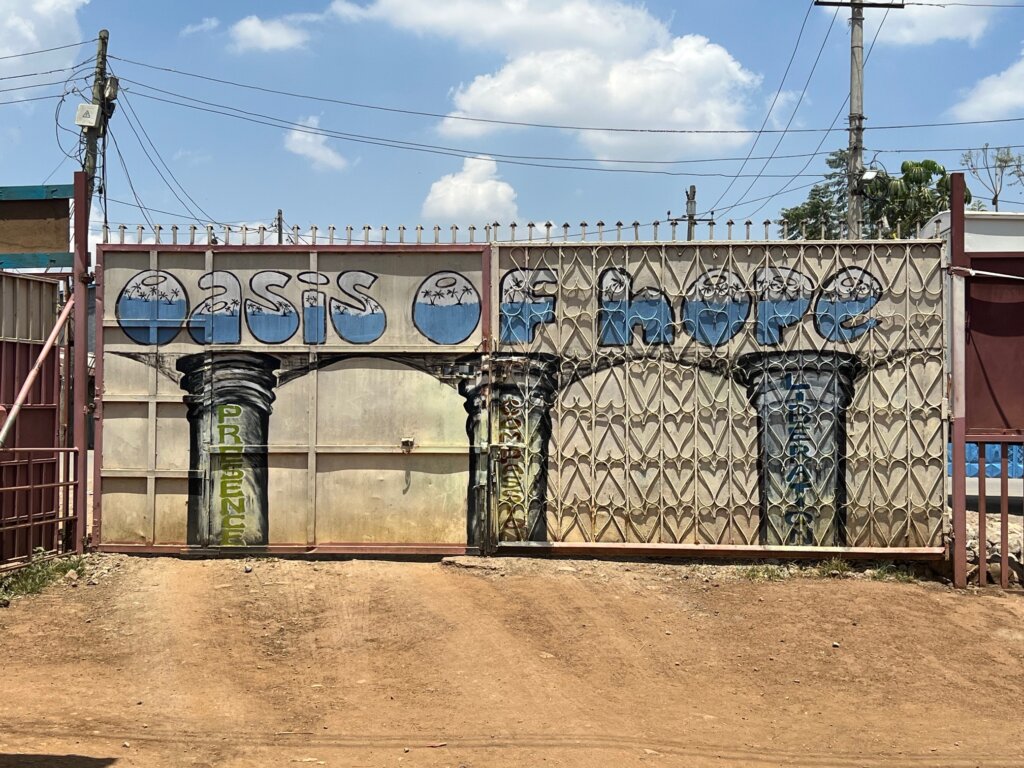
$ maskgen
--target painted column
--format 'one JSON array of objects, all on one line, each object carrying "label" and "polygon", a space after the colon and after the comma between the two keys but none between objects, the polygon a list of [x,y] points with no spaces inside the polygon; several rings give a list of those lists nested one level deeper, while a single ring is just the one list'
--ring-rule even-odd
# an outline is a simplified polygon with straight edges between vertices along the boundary
[{"label": "painted column", "polygon": [[809,352],[757,353],[744,355],[737,360],[736,378],[747,387],[749,396],[759,416],[759,451],[761,513],[760,542],[767,545],[820,546],[841,546],[845,544],[845,478],[846,410],[852,400],[855,380],[863,369],[855,356],[840,352]]},{"label": "painted column", "polygon": [[188,394],[184,397],[190,429],[190,468],[188,518],[188,544],[204,546],[259,546],[268,544],[267,446],[269,419],[276,381],[274,371],[281,365],[277,358],[260,354],[239,352],[189,355],[178,360],[176,368],[184,374],[180,384]]},{"label": "painted column", "polygon": [[[498,354],[490,357],[477,380],[463,382],[461,392],[466,398],[466,408],[469,413],[468,428],[474,449],[490,444],[489,468],[493,483],[493,510],[497,519],[497,541],[547,541],[546,507],[547,495],[547,468],[552,424],[550,411],[557,388],[558,359],[547,355],[530,355]],[[489,393],[491,405],[490,413],[485,412]],[[473,472],[478,473],[482,469],[475,465]]]}]

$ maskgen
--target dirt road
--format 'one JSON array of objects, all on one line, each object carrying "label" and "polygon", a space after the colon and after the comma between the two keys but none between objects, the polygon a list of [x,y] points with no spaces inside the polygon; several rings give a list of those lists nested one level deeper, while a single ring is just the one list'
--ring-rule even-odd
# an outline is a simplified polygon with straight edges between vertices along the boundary
[{"label": "dirt road", "polygon": [[1019,716],[1024,682],[1024,597],[1019,593],[960,594],[936,584],[794,578],[778,582],[754,582],[712,569],[654,564],[504,560],[485,570],[432,563],[372,561],[249,561],[192,561],[105,557],[92,559],[98,584],[61,585],[0,611],[0,766],[75,768],[146,766],[615,766],[1024,766],[1024,724]]}]

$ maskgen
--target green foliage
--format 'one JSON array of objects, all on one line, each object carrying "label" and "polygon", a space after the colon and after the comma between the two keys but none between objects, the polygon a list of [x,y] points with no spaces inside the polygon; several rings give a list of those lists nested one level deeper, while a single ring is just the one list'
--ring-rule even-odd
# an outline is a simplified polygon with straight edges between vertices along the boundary
[{"label": "green foliage", "polygon": [[[897,231],[906,236],[912,236],[918,227],[940,212],[949,209],[951,178],[943,165],[932,160],[905,160],[897,177],[883,170],[865,187],[863,236],[867,238],[895,236]],[[805,227],[807,239],[818,239],[824,233],[826,240],[842,236],[847,214],[847,150],[839,150],[830,154],[826,162],[831,171],[826,175],[824,183],[813,186],[804,204],[781,210],[782,220],[786,223],[789,239],[803,239],[801,229]],[[971,192],[966,190],[965,203],[971,203]]]},{"label": "green foliage", "polygon": [[816,568],[819,577],[838,578],[844,578],[850,575],[851,571],[850,564],[845,560],[839,557],[834,557],[827,560],[821,561]]},{"label": "green foliage", "polygon": [[36,549],[33,561],[24,567],[0,578],[0,600],[8,601],[13,597],[40,593],[47,585],[74,569],[80,577],[84,574],[85,562],[82,557],[63,557],[46,559],[44,550]]},{"label": "green foliage", "polygon": [[781,218],[786,223],[788,239],[803,239],[802,231],[806,231],[806,238],[817,239],[824,235],[824,239],[835,239],[840,237],[846,221],[847,211],[847,193],[846,170],[848,154],[847,150],[838,150],[827,156],[826,163],[832,171],[826,175],[823,183],[813,186],[805,202],[792,208],[781,209]]},{"label": "green foliage", "polygon": [[872,573],[871,578],[880,581],[894,581],[906,583],[915,582],[915,577],[912,571],[904,567],[900,567],[891,562],[887,562],[879,565]]},{"label": "green foliage", "polygon": [[790,574],[788,569],[778,565],[766,564],[745,567],[742,572],[743,577],[751,581],[759,582],[766,581],[780,581],[789,578]]}]

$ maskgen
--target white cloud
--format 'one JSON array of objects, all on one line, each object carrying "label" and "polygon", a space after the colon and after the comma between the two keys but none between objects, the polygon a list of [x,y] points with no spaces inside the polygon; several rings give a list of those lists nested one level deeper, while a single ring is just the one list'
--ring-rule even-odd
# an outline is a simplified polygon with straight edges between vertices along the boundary
[{"label": "white cloud", "polygon": [[1021,58],[1002,72],[988,76],[977,82],[962,100],[952,108],[951,113],[959,120],[976,120],[997,119],[1020,115],[1024,110],[1024,52]]},{"label": "white cloud", "polygon": [[[310,160],[313,168],[318,171],[327,170],[344,170],[348,165],[347,159],[328,145],[326,136],[297,129],[292,129],[285,133],[284,144],[286,150]],[[299,121],[302,125],[315,129],[319,127],[319,118],[314,115]]]},{"label": "white cloud", "polygon": [[235,23],[229,30],[234,49],[238,52],[253,50],[260,51],[282,51],[303,47],[309,38],[309,32],[284,19],[262,19],[252,14]]},{"label": "white cloud", "polygon": [[205,17],[199,22],[185,26],[180,32],[180,36],[187,36],[199,33],[209,32],[219,27],[220,23],[219,19],[215,17]]},{"label": "white cloud", "polygon": [[422,215],[427,221],[483,225],[496,220],[504,224],[512,222],[518,215],[515,190],[510,184],[498,178],[496,161],[488,157],[482,156],[474,158],[465,158],[461,172],[446,175],[433,183],[422,207]]},{"label": "white cloud", "polygon": [[[335,0],[330,8],[335,15],[349,22],[377,20],[421,34],[434,34],[468,46],[484,46],[505,54],[507,61],[498,71],[480,75],[453,90],[454,116],[470,116],[501,120],[631,128],[706,129],[733,130],[743,128],[750,94],[759,84],[761,78],[744,69],[726,49],[699,35],[672,36],[664,22],[652,16],[644,7],[617,0],[454,0],[441,4],[427,4],[414,0],[377,0],[363,7],[347,0]],[[745,136],[578,131],[580,143],[599,156],[652,157],[697,148],[740,146]],[[447,135],[478,136],[501,129],[492,124],[447,119],[440,127]]]},{"label": "white cloud", "polygon": [[[986,33],[993,15],[993,9],[980,8],[927,6],[908,6],[889,12],[878,36],[878,42],[899,45],[924,45],[943,40],[962,40],[974,45]],[[867,40],[871,40],[882,18],[882,13],[876,11],[867,17],[865,36]]]},{"label": "white cloud", "polygon": [[[50,0],[29,3],[24,0],[0,0],[0,57],[22,54],[29,51],[66,45],[82,40],[83,35],[77,20],[77,11],[87,4],[89,0]],[[91,55],[95,49],[94,44],[77,48],[70,48],[37,55],[0,60],[0,78],[70,66],[84,56]],[[18,90],[5,93],[6,101],[42,95],[38,90]],[[9,85],[24,86],[52,80],[53,75],[31,78],[20,78]]]},{"label": "white cloud", "polygon": [[[800,97],[796,91],[779,91],[777,98],[775,93],[771,93],[766,97],[764,105],[765,110],[771,109],[767,127],[773,130],[782,130],[786,128],[786,124],[789,120],[789,116],[796,105]],[[812,101],[805,94],[800,105],[809,105]],[[801,127],[802,121],[797,117],[793,122],[793,127]],[[771,106],[774,99],[775,101],[774,107]]]},{"label": "white cloud", "polygon": [[490,48],[497,46],[506,53],[515,53],[580,47],[624,54],[639,54],[653,42],[660,45],[668,42],[670,36],[664,24],[650,15],[643,7],[615,0],[448,0],[442,3],[426,3],[421,0],[375,0],[365,7],[346,0],[334,0],[330,10],[346,21],[383,20],[396,27],[421,34],[426,33],[454,39],[467,46]]}]

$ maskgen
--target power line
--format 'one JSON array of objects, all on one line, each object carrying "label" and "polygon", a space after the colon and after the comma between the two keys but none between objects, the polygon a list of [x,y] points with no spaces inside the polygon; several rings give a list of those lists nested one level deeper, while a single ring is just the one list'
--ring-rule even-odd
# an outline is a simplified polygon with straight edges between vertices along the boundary
[{"label": "power line", "polygon": [[[796,191],[805,187],[790,188],[790,184],[798,177],[795,176],[776,192],[764,198],[760,205],[748,215],[752,217],[762,210],[769,201],[789,191]],[[868,63],[880,33],[889,15],[889,10],[887,9],[881,20],[866,54],[864,61],[865,65]],[[833,119],[830,127],[834,127],[849,102],[849,94],[847,94]],[[830,133],[824,133],[814,152],[820,151]],[[813,158],[808,158],[799,173],[803,173],[809,166]],[[757,202],[755,199],[738,203],[726,210],[734,208],[746,203]]]},{"label": "power line", "polygon": [[77,70],[82,67],[84,62],[79,63],[71,66],[59,68],[36,72],[13,75],[9,75],[0,77],[0,81],[28,78]]},{"label": "power line", "polygon": [[143,204],[134,187],[131,177],[115,136],[112,130],[108,126],[107,133],[112,141],[121,166],[124,172],[126,180],[139,209],[148,224],[153,228],[153,223],[148,214],[148,208]]},{"label": "power line", "polygon": [[0,101],[0,106],[4,105],[21,104],[31,102],[65,98],[63,94],[52,94],[50,95],[4,101]]},{"label": "power line", "polygon": [[[455,119],[486,123],[547,129],[623,133],[736,135],[794,133],[826,133],[848,130],[844,128],[837,129],[833,126],[825,128],[766,129],[762,131],[754,129],[701,129],[602,127],[511,121],[420,111],[366,104],[326,97],[303,94],[257,86],[145,63],[111,55],[108,58],[143,67],[261,92],[353,107],[444,119]],[[881,125],[866,128],[866,130],[898,130],[920,128],[949,127],[1010,122],[1024,122],[1024,117],[1015,117],[986,120],[959,121]],[[122,78],[127,82],[140,83]],[[149,86],[144,86],[156,90],[160,90]]]},{"label": "power line", "polygon": [[[670,160],[616,158],[509,154],[479,150],[472,151],[463,149],[426,144],[420,144],[394,139],[358,134],[343,134],[349,136],[447,150],[475,155],[485,155],[494,158],[564,162],[586,162],[631,165],[687,165],[701,163],[726,162],[738,162],[744,159],[740,157],[693,158]],[[252,116],[260,116],[259,114],[224,105],[220,103],[201,100],[187,95],[157,87],[122,76],[121,82],[139,86],[163,94],[213,107],[221,107]],[[797,154],[775,155],[775,159],[802,159],[809,156],[806,152]],[[748,156],[746,160],[765,160],[766,156]],[[294,126],[311,127],[301,123],[282,121]],[[145,93],[135,92],[139,96],[146,97]],[[829,152],[820,152],[823,156]]]},{"label": "power line", "polygon": [[[805,97],[811,81],[819,63],[837,19],[840,9],[837,7],[804,84],[803,88],[784,129],[788,130],[791,126]],[[751,190],[760,178],[766,176],[765,171],[771,161],[771,158],[765,161],[757,175],[753,178],[745,191],[740,195],[740,199],[746,196]],[[785,132],[780,136],[772,152],[771,157],[778,151],[786,136]]]},{"label": "power line", "polygon": [[[808,5],[790,56],[779,85],[775,92],[774,96],[759,130],[752,143],[746,157],[743,161],[738,172],[742,172],[750,160],[776,105],[784,87],[796,55],[799,49],[806,26],[814,7],[813,0]],[[710,208],[715,209],[728,193],[736,181],[735,176]]]},{"label": "power line", "polygon": [[[126,93],[122,93],[121,101],[126,108],[125,118],[139,142],[141,148],[167,186],[185,209],[191,211],[189,205],[185,203],[164,176],[159,167],[154,163],[140,137],[132,120],[128,116],[128,111],[134,117],[135,121],[167,173],[184,195],[200,213],[206,217],[205,221],[220,224],[217,220],[210,216],[195,200],[183,186],[163,158],[128,99]],[[204,222],[193,213],[191,217],[200,223]]]},{"label": "power line", "polygon": [[[182,198],[178,192],[170,183],[164,175],[160,168],[153,159],[146,147],[134,123],[125,111],[124,117],[146,158],[156,171],[160,178],[178,201],[186,210],[191,218],[200,224],[204,223]],[[122,92],[121,97],[124,102],[124,93]]]},{"label": "power line", "polygon": [[[165,210],[154,208],[145,208],[149,213],[159,213],[171,216],[175,216],[187,218],[194,218],[183,212],[178,212]],[[108,198],[108,202],[134,208],[140,208],[141,206],[130,202],[113,198]],[[220,225],[242,224],[254,221],[257,219],[239,219],[241,220],[214,222]]]},{"label": "power line", "polygon": [[[614,168],[544,163],[513,159],[517,156],[498,154],[493,155],[484,152],[419,143],[358,134],[345,133],[299,123],[268,115],[219,104],[208,106],[214,103],[182,96],[187,101],[176,101],[132,90],[137,96],[177,106],[229,117],[271,127],[326,137],[354,143],[457,157],[464,159],[486,155],[498,162],[515,165],[553,169],[611,173],[627,173],[672,176],[691,176],[732,178],[735,174],[712,172],[678,171],[626,168]],[[776,174],[768,177],[789,178],[790,174]],[[821,178],[823,174],[805,174]]]},{"label": "power line", "polygon": [[57,85],[64,85],[68,81],[50,81],[52,82],[37,83],[26,85],[16,86],[0,89],[0,93],[43,87]]},{"label": "power line", "polygon": [[92,39],[50,48],[36,50],[2,56],[0,56],[0,60],[5,60],[52,52],[80,46],[91,42],[95,42],[97,38]]},{"label": "power line", "polygon": [[1024,4],[1018,3],[976,3],[954,2],[905,2],[904,5],[910,6],[939,7],[943,8],[952,6],[961,7],[994,8],[1024,8]]}]

